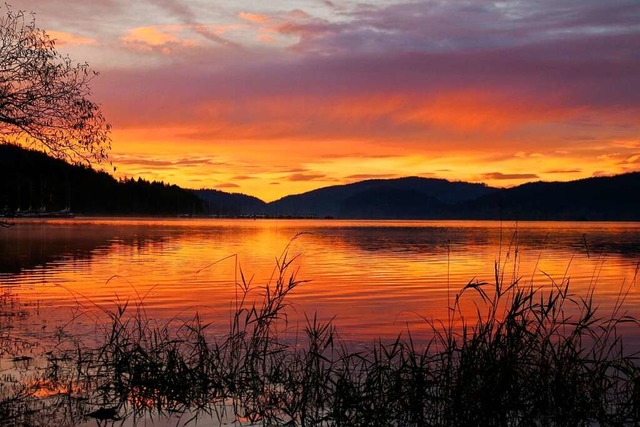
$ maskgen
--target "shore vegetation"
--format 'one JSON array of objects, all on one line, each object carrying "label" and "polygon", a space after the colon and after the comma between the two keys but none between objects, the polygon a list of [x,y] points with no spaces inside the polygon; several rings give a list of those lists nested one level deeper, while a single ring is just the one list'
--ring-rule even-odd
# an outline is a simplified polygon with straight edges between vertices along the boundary
[{"label": "shore vegetation", "polygon": [[72,425],[93,418],[102,423],[132,421],[146,417],[179,417],[179,424],[197,424],[199,420],[230,420],[243,425],[329,426],[590,425],[630,425],[640,422],[640,373],[637,354],[627,349],[621,330],[638,327],[638,319],[626,315],[623,305],[626,290],[621,291],[618,303],[609,314],[599,311],[592,294],[572,295],[569,279],[538,286],[516,277],[506,278],[501,264],[496,262],[494,283],[471,281],[451,297],[448,318],[430,321],[430,338],[417,340],[408,330],[389,342],[380,340],[363,347],[342,340],[333,323],[308,315],[302,336],[288,334],[287,306],[290,294],[302,283],[293,265],[294,259],[285,252],[278,261],[273,279],[263,287],[256,287],[240,273],[237,296],[228,325],[203,323],[197,315],[189,322],[159,322],[147,316],[143,301],[121,303],[112,309],[100,308],[108,320],[97,325],[98,339],[91,345],[60,330],[58,345],[43,356],[47,363],[26,383],[0,381],[0,418],[13,425],[51,425],[62,422]]}]

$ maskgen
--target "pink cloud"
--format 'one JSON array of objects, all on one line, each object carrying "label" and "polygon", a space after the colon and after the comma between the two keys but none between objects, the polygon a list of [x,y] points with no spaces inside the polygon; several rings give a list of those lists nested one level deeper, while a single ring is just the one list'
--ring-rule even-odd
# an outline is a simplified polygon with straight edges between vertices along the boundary
[{"label": "pink cloud", "polygon": [[95,45],[97,42],[97,40],[93,38],[85,37],[74,34],[69,33],[62,31],[52,31],[50,30],[46,33],[54,40],[58,46],[71,45]]},{"label": "pink cloud", "polygon": [[[226,7],[197,10],[193,4],[160,0],[152,6],[165,13],[158,22],[174,22],[174,26],[160,25],[134,17],[127,21],[127,53],[140,59],[141,66],[129,66],[117,56],[95,82],[95,95],[116,129],[136,129],[142,134],[162,135],[190,144],[241,155],[248,150],[262,150],[308,157],[291,166],[342,160],[360,151],[375,167],[350,171],[349,175],[392,174],[388,167],[402,163],[389,160],[390,153],[430,156],[435,163],[416,166],[416,170],[454,169],[455,164],[438,158],[462,156],[475,152],[485,165],[467,173],[478,177],[483,170],[522,170],[505,166],[517,152],[543,154],[545,158],[525,156],[526,165],[540,164],[540,170],[523,169],[528,173],[504,173],[491,179],[542,176],[546,173],[589,174],[594,170],[637,166],[640,105],[640,40],[637,0],[562,2],[548,0],[508,2],[477,1],[417,2],[358,5],[319,3],[305,10],[278,11],[276,6],[248,12]],[[289,173],[301,183],[332,175],[316,167]],[[575,155],[592,161],[563,168],[564,162],[551,160]],[[80,16],[81,2],[72,0],[74,17]],[[70,34],[88,34],[74,27],[62,28]],[[119,1],[112,0],[113,12],[123,8]],[[596,157],[620,151],[620,157]],[[149,34],[134,31],[141,28],[153,28]],[[129,48],[146,49],[144,56]],[[184,45],[192,39],[197,46]]]},{"label": "pink cloud", "polygon": [[246,21],[254,23],[261,24],[265,23],[269,21],[269,17],[263,14],[254,13],[246,12],[240,12],[238,16],[242,19]]}]

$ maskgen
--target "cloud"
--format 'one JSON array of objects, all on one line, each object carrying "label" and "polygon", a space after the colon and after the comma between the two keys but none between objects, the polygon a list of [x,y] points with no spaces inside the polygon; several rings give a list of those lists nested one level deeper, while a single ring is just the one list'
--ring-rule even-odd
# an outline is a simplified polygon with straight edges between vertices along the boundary
[{"label": "cloud", "polygon": [[481,174],[481,179],[488,180],[513,180],[534,179],[539,179],[539,176],[537,174],[527,173],[508,173],[493,172],[489,173]]},{"label": "cloud", "polygon": [[175,33],[177,32],[178,28],[173,26],[155,26],[153,27],[142,27],[129,30],[127,34],[122,37],[122,39],[125,43],[136,44],[142,44],[150,46],[161,46],[170,43],[174,43],[178,41],[178,38]]},{"label": "cloud", "polygon": [[176,18],[184,25],[192,28],[199,34],[209,40],[214,42],[219,45],[230,47],[238,47],[238,45],[223,37],[215,31],[212,31],[210,27],[203,24],[196,13],[192,9],[187,2],[176,0],[153,0],[152,3],[156,6],[168,12],[172,17]]},{"label": "cloud", "polygon": [[128,30],[121,38],[125,46],[133,49],[147,51],[158,51],[164,54],[169,54],[178,48],[193,48],[199,45],[197,41],[189,37],[188,32],[192,31],[190,27],[179,25],[163,25],[159,26],[139,27]]},{"label": "cloud", "polygon": [[452,0],[445,2],[399,2],[377,7],[358,7],[342,14],[349,17],[348,26],[342,21],[299,21],[285,28],[289,31],[295,31],[300,37],[299,50],[321,52],[352,51],[388,52],[395,50],[420,52],[473,51],[520,46],[553,40],[569,40],[602,35],[617,35],[637,31],[637,5],[633,0],[619,1],[606,5],[593,1],[559,3],[552,0],[507,2],[477,2],[472,5],[465,1]]},{"label": "cloud", "polygon": [[573,169],[559,169],[545,170],[544,173],[549,174],[569,174],[580,173],[583,171],[580,169],[575,168]]},{"label": "cloud", "polygon": [[[606,126],[631,126],[640,109],[640,92],[627,89],[640,86],[640,60],[634,59],[608,64],[596,58],[614,48],[615,39],[601,49],[593,49],[586,44],[575,51],[593,50],[593,56],[566,60],[534,59],[524,47],[520,52],[507,50],[468,54],[453,52],[433,54],[423,53],[403,54],[396,52],[377,55],[359,55],[355,57],[302,58],[294,61],[265,60],[258,65],[242,54],[237,60],[228,58],[218,64],[186,65],[173,64],[172,68],[142,75],[137,72],[116,78],[122,88],[109,96],[121,98],[126,91],[145,89],[144,106],[135,106],[136,115],[125,110],[113,113],[127,121],[138,120],[146,114],[151,120],[198,121],[195,136],[250,138],[262,132],[264,136],[358,136],[385,139],[390,135],[400,138],[427,131],[502,133],[525,126],[565,123],[578,125],[584,119]],[[600,75],[607,72],[611,77],[603,80]]]},{"label": "cloud", "polygon": [[[493,180],[530,179],[586,175],[598,170],[617,171],[637,165],[640,106],[640,36],[637,0],[553,0],[497,2],[457,0],[421,2],[399,1],[364,4],[302,1],[289,11],[283,3],[258,3],[248,10],[241,3],[167,0],[123,1],[25,0],[26,9],[34,8],[43,27],[59,29],[74,60],[100,58],[101,75],[92,82],[94,99],[100,103],[118,135],[136,132],[136,137],[117,141],[123,152],[146,150],[147,158],[134,167],[176,178],[178,168],[186,168],[185,175],[216,173],[209,182],[232,181],[231,176],[255,176],[259,179],[238,180],[243,189],[265,187],[278,174],[292,178],[285,187],[303,191],[332,176],[392,175],[398,171],[446,170],[447,179],[479,177],[483,171],[502,171],[501,175],[484,174]],[[211,163],[186,158],[184,152],[215,153],[225,160],[225,167],[210,167]],[[181,144],[182,152],[159,156],[158,138],[169,144]],[[97,43],[85,44],[69,35],[90,35]]]},{"label": "cloud", "polygon": [[298,173],[296,174],[292,174],[285,178],[289,181],[312,181],[321,179],[326,177],[326,175],[322,174],[308,174]]},{"label": "cloud", "polygon": [[93,45],[97,44],[97,40],[93,38],[85,37],[61,31],[53,31],[49,30],[47,33],[51,39],[55,40],[57,46],[74,45]]},{"label": "cloud", "polygon": [[116,155],[112,155],[112,161],[122,165],[150,166],[158,168],[173,166],[175,162],[168,160],[161,160],[145,158],[140,158],[128,156]]},{"label": "cloud", "polygon": [[158,169],[191,167],[210,166],[219,166],[226,164],[209,158],[200,158],[196,157],[190,158],[180,158],[167,160],[140,156],[122,155],[114,154],[112,157],[112,161],[120,165],[135,166],[149,166]]},{"label": "cloud", "polygon": [[398,177],[398,175],[396,174],[354,174],[344,177],[344,179],[351,180],[358,180],[379,179],[384,179]]},{"label": "cloud", "polygon": [[261,24],[265,23],[269,21],[269,17],[265,15],[261,14],[246,12],[240,12],[238,16],[242,19],[249,22]]},{"label": "cloud", "polygon": [[262,34],[258,36],[258,40],[260,40],[260,41],[268,44],[272,44],[276,42],[276,41],[272,36],[264,34]]},{"label": "cloud", "polygon": [[223,183],[213,186],[216,188],[239,188],[241,187],[237,184],[233,183]]},{"label": "cloud", "polygon": [[403,155],[399,153],[392,151],[388,153],[380,153],[372,151],[366,152],[355,152],[347,151],[343,153],[331,153],[323,154],[322,157],[324,159],[342,159],[346,158],[355,159],[390,159],[400,157]]},{"label": "cloud", "polygon": [[204,165],[211,166],[223,166],[227,163],[215,160],[211,158],[202,158],[194,157],[192,158],[186,158],[178,159],[174,161],[174,165],[186,167],[193,166],[200,166]]},{"label": "cloud", "polygon": [[626,159],[625,162],[626,163],[640,163],[640,154],[634,154]]}]

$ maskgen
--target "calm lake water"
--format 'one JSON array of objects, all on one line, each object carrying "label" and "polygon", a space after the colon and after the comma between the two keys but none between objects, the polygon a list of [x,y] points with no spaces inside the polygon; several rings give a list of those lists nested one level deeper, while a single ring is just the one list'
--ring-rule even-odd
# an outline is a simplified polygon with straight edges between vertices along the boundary
[{"label": "calm lake water", "polygon": [[288,246],[288,258],[298,255],[289,271],[306,281],[293,291],[288,312],[290,332],[304,326],[304,314],[334,321],[342,338],[355,342],[367,342],[378,337],[392,338],[409,326],[418,336],[427,330],[424,319],[446,319],[447,304],[464,285],[473,280],[494,282],[494,262],[498,262],[506,280],[520,277],[522,282],[545,286],[570,278],[572,292],[584,296],[591,287],[604,314],[614,307],[622,289],[630,289],[624,306],[631,314],[640,315],[640,290],[634,282],[640,260],[640,223],[607,223],[451,221],[230,220],[210,219],[92,219],[19,221],[12,228],[0,231],[0,285],[27,309],[28,315],[13,323],[15,333],[33,334],[67,324],[73,318],[72,328],[89,330],[101,318],[99,306],[113,308],[116,301],[142,302],[149,317],[161,320],[192,318],[197,311],[204,320],[226,329],[242,272],[254,289],[251,295],[256,298],[273,273],[276,261]]}]

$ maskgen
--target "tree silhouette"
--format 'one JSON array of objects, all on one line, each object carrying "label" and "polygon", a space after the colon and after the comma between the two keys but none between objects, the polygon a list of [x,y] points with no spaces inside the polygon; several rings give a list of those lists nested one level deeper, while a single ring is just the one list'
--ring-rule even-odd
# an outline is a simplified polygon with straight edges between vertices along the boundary
[{"label": "tree silhouette", "polygon": [[14,11],[6,5],[6,15],[0,17],[0,140],[5,143],[14,143],[41,150],[53,156],[78,163],[99,162],[107,158],[110,147],[110,126],[103,116],[98,105],[90,100],[90,82],[97,74],[85,63],[75,63],[67,56],[62,55],[55,49],[55,43],[44,30],[37,28],[33,14],[29,17],[22,11]]}]

